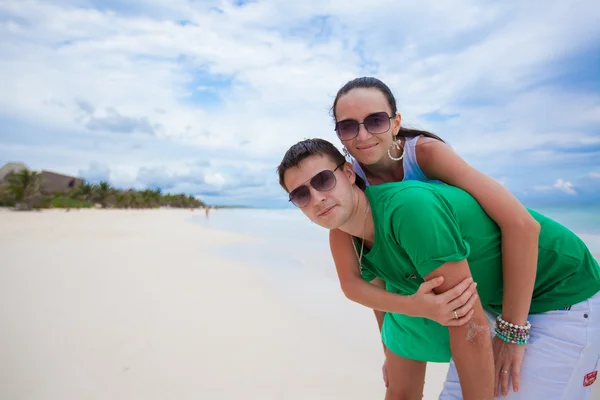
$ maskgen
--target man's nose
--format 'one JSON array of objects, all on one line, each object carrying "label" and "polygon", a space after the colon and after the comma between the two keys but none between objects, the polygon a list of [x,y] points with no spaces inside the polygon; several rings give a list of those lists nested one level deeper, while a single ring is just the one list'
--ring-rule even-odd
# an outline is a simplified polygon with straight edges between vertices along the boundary
[{"label": "man's nose", "polygon": [[313,204],[318,204],[322,202],[326,199],[326,193],[317,190],[310,186],[311,198]]}]

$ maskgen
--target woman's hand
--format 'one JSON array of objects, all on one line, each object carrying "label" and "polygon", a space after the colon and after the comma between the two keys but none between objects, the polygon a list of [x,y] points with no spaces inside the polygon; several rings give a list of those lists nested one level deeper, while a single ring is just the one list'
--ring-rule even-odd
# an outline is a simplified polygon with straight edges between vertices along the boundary
[{"label": "woman's hand", "polygon": [[470,320],[474,312],[472,308],[478,296],[476,290],[477,285],[470,276],[451,289],[442,294],[438,295],[434,293],[433,289],[439,286],[443,283],[443,277],[439,277],[425,282],[421,284],[417,292],[411,296],[414,307],[413,316],[427,318],[435,321],[444,326],[461,326]]},{"label": "woman's hand", "polygon": [[512,388],[514,392],[518,392],[520,383],[520,371],[524,355],[526,349],[524,345],[508,343],[495,336],[492,341],[493,347],[495,367],[495,396],[499,396],[499,388],[503,396],[507,396],[510,390],[509,377],[512,382]]}]

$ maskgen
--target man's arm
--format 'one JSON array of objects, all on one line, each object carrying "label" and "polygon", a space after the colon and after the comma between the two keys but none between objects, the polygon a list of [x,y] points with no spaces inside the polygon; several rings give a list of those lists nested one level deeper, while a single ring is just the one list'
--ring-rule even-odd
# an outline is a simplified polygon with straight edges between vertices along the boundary
[{"label": "man's arm", "polygon": [[[494,399],[494,365],[490,329],[479,298],[474,306],[474,316],[465,326],[449,327],[451,351],[459,377],[464,400],[481,400]],[[433,291],[437,293],[443,293],[471,275],[467,259],[457,262],[447,262],[424,277],[426,281],[442,276],[444,277],[444,283]]]},{"label": "man's arm", "polygon": [[[384,286],[374,284],[376,276],[371,273],[362,274],[352,244],[352,237],[346,233],[336,229],[330,232],[330,246],[341,288],[347,298],[372,309],[382,312],[381,324],[383,320],[383,313],[388,312],[429,318],[445,326],[465,324],[472,317],[472,306],[475,301],[475,286],[471,279],[466,279],[443,295],[437,295],[433,292],[433,288],[441,284],[441,280],[422,283],[417,293],[407,296],[387,291]],[[450,310],[458,310],[459,320],[452,318]]]}]

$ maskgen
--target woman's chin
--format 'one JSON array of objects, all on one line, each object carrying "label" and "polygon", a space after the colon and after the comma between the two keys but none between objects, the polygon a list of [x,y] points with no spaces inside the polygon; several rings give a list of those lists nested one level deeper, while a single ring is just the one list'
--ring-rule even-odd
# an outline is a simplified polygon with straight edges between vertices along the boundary
[{"label": "woman's chin", "polygon": [[368,167],[369,166],[377,164],[381,160],[383,156],[379,154],[359,154],[358,157],[354,157],[359,163],[363,165]]}]

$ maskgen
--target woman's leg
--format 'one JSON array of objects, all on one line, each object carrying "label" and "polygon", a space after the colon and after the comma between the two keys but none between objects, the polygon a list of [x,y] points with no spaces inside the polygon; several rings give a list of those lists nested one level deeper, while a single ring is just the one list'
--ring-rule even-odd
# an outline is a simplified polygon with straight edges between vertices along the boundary
[{"label": "woman's leg", "polygon": [[385,400],[421,400],[423,396],[423,392],[426,369],[427,362],[413,360],[401,357],[388,350],[387,353],[387,367],[388,385]]}]

